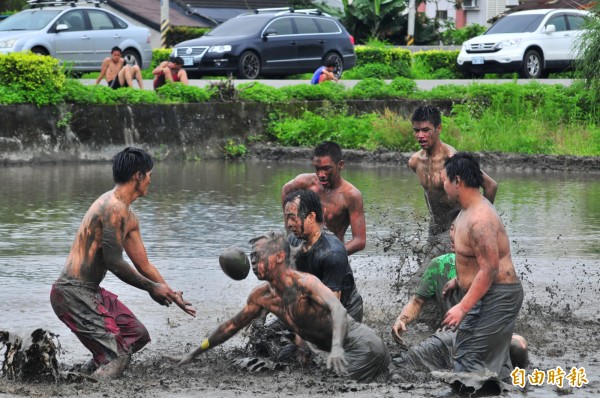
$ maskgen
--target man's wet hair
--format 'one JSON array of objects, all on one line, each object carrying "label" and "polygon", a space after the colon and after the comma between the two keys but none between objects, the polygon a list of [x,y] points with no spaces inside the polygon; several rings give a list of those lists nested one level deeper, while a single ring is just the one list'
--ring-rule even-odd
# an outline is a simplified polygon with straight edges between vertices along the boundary
[{"label": "man's wet hair", "polygon": [[473,188],[478,188],[483,186],[483,175],[478,160],[471,154],[467,152],[458,152],[445,161],[444,165],[448,179],[452,182],[454,182],[458,176],[465,184],[465,186]]},{"label": "man's wet hair", "polygon": [[325,62],[324,66],[327,67],[335,67],[336,65],[335,59],[332,58],[328,58]]},{"label": "man's wet hair", "polygon": [[286,196],[285,201],[286,205],[289,202],[293,202],[297,199],[299,199],[298,210],[298,217],[303,220],[305,219],[307,215],[314,211],[315,215],[315,220],[319,223],[323,223],[323,213],[320,198],[315,192],[311,190],[306,189],[304,190],[297,190],[290,193]]},{"label": "man's wet hair", "polygon": [[116,51],[119,51],[122,55],[122,51],[120,47],[116,46],[114,46],[111,50],[111,54]]},{"label": "man's wet hair", "polygon": [[329,156],[333,162],[337,163],[343,159],[342,149],[341,149],[340,145],[332,141],[323,141],[322,143],[318,144],[315,148],[313,152],[313,157],[320,157]]},{"label": "man's wet hair", "polygon": [[263,255],[267,257],[271,255],[275,254],[281,250],[283,250],[285,254],[285,262],[288,266],[290,263],[290,245],[283,232],[270,231],[265,234],[252,238],[248,243],[253,246],[259,241],[266,239],[265,252]]},{"label": "man's wet hair", "polygon": [[441,125],[441,113],[439,108],[433,106],[425,105],[423,106],[419,106],[414,112],[411,119],[411,122],[429,122],[436,128]]},{"label": "man's wet hair", "polygon": [[131,147],[127,147],[113,158],[113,179],[115,183],[120,184],[127,183],[132,178],[135,173],[140,172],[144,175],[153,168],[153,162],[149,154],[143,150]]},{"label": "man's wet hair", "polygon": [[183,58],[177,56],[177,57],[172,58],[172,62],[175,64],[180,65],[184,65],[184,61]]}]

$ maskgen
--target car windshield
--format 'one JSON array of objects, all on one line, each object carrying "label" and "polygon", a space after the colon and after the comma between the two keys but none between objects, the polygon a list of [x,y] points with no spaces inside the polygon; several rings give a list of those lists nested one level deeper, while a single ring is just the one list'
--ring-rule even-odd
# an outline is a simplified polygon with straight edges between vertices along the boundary
[{"label": "car windshield", "polygon": [[536,30],[545,16],[544,14],[530,14],[526,15],[509,15],[496,22],[490,29],[485,32],[485,35],[505,33],[521,33],[532,32]]},{"label": "car windshield", "polygon": [[31,11],[26,11],[17,13],[0,22],[0,31],[27,30],[39,30],[43,28],[55,17],[62,11],[60,10],[33,10]]},{"label": "car windshield", "polygon": [[266,23],[273,17],[271,16],[258,16],[254,17],[233,18],[228,20],[211,31],[206,34],[206,36],[230,36],[245,35],[258,34]]}]

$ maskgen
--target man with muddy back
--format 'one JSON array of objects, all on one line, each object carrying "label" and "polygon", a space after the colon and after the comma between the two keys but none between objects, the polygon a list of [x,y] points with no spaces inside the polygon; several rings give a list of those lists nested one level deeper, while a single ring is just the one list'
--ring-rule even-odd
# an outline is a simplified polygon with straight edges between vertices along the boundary
[{"label": "man with muddy back", "polygon": [[[151,181],[153,161],[144,150],[128,147],[113,158],[114,189],[103,194],[91,205],[81,224],[61,275],[52,287],[50,299],[54,311],[60,320],[64,322],[93,355],[93,359],[86,365],[87,370],[96,370],[92,375],[103,380],[120,376],[130,362],[131,354],[138,351],[151,341],[148,331],[129,309],[118,300],[116,295],[99,286],[108,270],[129,285],[147,291],[155,302],[165,306],[175,303],[185,312],[195,317],[195,311],[182,297],[183,293],[174,291],[168,286],[156,267],[149,261],[141,236],[139,222],[130,205],[139,197],[146,195]],[[136,268],[131,267],[123,257],[124,250]]]},{"label": "man with muddy back", "polygon": [[444,162],[444,168],[441,173],[442,184],[450,202],[459,204],[461,210],[455,221],[454,244],[456,256],[456,266],[457,282],[462,294],[460,302],[448,310],[442,324],[457,331],[453,355],[455,372],[477,372],[487,369],[498,374],[501,379],[509,378],[512,369],[509,354],[509,347],[517,316],[523,301],[523,288],[515,271],[511,257],[509,240],[502,222],[491,202],[481,194],[480,188],[484,183],[484,175],[479,166],[478,161],[470,154],[461,152],[455,154]]},{"label": "man with muddy back", "polygon": [[245,306],[237,315],[218,326],[200,346],[182,359],[177,358],[180,364],[186,364],[202,353],[226,341],[266,310],[274,314],[292,331],[321,350],[328,352],[327,365],[339,374],[347,373],[353,379],[366,381],[387,370],[389,359],[388,351],[383,341],[373,330],[355,321],[350,317],[335,295],[313,275],[296,271],[290,267],[290,246],[283,233],[270,232],[249,241],[252,246],[250,257],[253,271],[260,280],[268,281],[254,289],[249,296]]},{"label": "man with muddy back", "polygon": [[326,286],[330,288],[346,309],[349,315],[358,322],[362,322],[363,312],[363,301],[356,287],[352,270],[348,261],[348,255],[342,242],[332,233],[323,227],[323,213],[319,196],[313,191],[307,189],[292,192],[286,196],[284,213],[286,221],[286,226],[291,233],[287,238],[292,246],[298,249],[293,258],[296,269],[302,272],[307,272],[316,276]]},{"label": "man with muddy back", "polygon": [[[411,156],[408,163],[409,167],[416,175],[424,191],[425,198],[430,214],[430,218],[428,242],[430,247],[426,255],[425,266],[434,257],[450,252],[450,245],[448,232],[453,218],[453,210],[458,211],[457,205],[449,201],[444,191],[441,175],[445,161],[456,153],[455,149],[441,141],[440,136],[442,129],[441,111],[436,107],[430,106],[420,106],[414,112],[411,119],[415,136],[422,149]],[[483,195],[493,204],[498,184],[483,172]],[[419,277],[423,272],[418,272]]]},{"label": "man with muddy back", "polygon": [[307,173],[299,175],[284,185],[282,189],[282,207],[285,207],[286,196],[291,192],[302,189],[310,189],[319,195],[323,209],[325,226],[343,243],[346,231],[350,225],[353,238],[344,244],[349,255],[364,249],[366,242],[366,226],[365,222],[362,196],[361,192],[350,183],[341,177],[341,172],[345,165],[341,148],[337,143],[330,141],[325,141],[315,147],[312,162],[316,173]]}]

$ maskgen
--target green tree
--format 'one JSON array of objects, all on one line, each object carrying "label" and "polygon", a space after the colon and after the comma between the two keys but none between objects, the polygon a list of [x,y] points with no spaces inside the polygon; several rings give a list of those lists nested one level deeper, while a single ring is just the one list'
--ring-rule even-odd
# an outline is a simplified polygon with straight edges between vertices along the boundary
[{"label": "green tree", "polygon": [[4,13],[6,11],[22,10],[28,2],[25,0],[2,0],[4,1],[0,1],[0,13]]},{"label": "green tree", "polygon": [[581,58],[576,66],[581,75],[584,80],[587,87],[593,94],[596,99],[600,99],[600,68],[597,67],[600,63],[600,3],[597,3],[592,10],[593,16],[587,20],[585,29],[578,43],[578,49],[581,54]]}]

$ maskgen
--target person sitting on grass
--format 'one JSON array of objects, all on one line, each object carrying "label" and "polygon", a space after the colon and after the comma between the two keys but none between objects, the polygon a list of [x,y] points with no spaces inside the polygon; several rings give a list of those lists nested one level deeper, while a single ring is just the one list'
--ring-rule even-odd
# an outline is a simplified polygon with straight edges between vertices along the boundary
[{"label": "person sitting on grass", "polygon": [[336,65],[334,60],[328,59],[325,63],[325,65],[320,67],[315,71],[311,80],[311,84],[319,84],[325,81],[333,81],[337,82],[340,80],[334,75],[334,70]]}]

